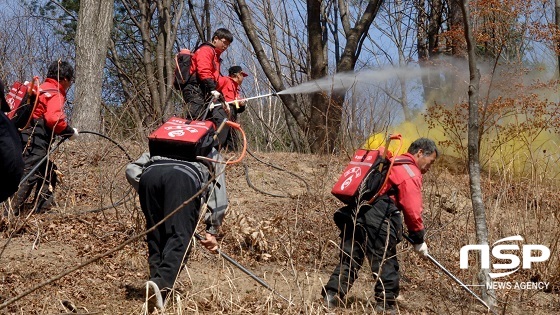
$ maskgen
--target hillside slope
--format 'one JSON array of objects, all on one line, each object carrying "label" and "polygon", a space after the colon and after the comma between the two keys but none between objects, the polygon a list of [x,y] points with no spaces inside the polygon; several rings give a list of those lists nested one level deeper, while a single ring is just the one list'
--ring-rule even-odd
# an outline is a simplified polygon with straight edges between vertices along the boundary
[{"label": "hillside slope", "polygon": [[[289,305],[217,255],[211,254],[195,245],[190,258],[177,283],[177,291],[167,306],[165,314],[372,314],[371,298],[373,281],[369,268],[363,268],[359,279],[350,292],[348,306],[334,310],[324,310],[320,298],[320,287],[328,278],[337,260],[338,232],[331,218],[333,212],[342,204],[330,195],[330,189],[347,162],[347,157],[331,157],[285,153],[256,153],[239,164],[227,167],[227,182],[230,199],[230,209],[223,228],[222,250],[262,278],[280,294],[293,302]],[[148,276],[146,246],[142,237],[121,246],[143,231],[143,220],[136,197],[124,179],[125,155],[114,147],[103,144],[75,144],[66,146],[56,157],[64,179],[57,191],[57,206],[47,213],[7,219],[3,218],[0,224],[0,243],[3,249],[0,255],[0,304],[56,276],[91,260],[89,264],[24,296],[1,310],[0,314],[57,314],[74,312],[84,314],[145,314],[143,285]],[[476,268],[459,269],[459,250],[463,246],[474,242],[473,220],[468,197],[468,178],[464,175],[450,173],[450,162],[441,162],[425,178],[425,215],[429,233],[430,253],[466,284],[475,284]],[[402,294],[399,304],[399,314],[482,314],[486,310],[432,264],[417,257],[404,242],[399,248],[402,276]],[[559,263],[555,257],[543,268],[517,271],[508,281],[549,281],[549,290],[502,289],[496,291],[500,302],[500,313],[509,314],[554,314],[560,311],[559,283],[553,272]],[[492,240],[522,232],[533,233],[531,229],[516,232],[514,227],[507,224],[505,211],[488,207]],[[136,157],[141,151],[137,147],[126,148]],[[97,209],[118,202],[119,206],[102,211]],[[530,226],[531,217],[524,224]]]}]

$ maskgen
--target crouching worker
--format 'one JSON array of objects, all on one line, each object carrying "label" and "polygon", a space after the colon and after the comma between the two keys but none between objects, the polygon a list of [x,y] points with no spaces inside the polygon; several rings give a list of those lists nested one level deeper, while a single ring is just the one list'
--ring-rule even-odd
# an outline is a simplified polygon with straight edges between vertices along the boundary
[{"label": "crouching worker", "polygon": [[[128,165],[126,171],[127,180],[138,192],[142,211],[145,217],[147,229],[156,228],[147,234],[148,258],[150,277],[146,284],[148,304],[148,310],[152,311],[154,307],[163,310],[166,299],[169,295],[179,274],[182,264],[186,262],[190,245],[198,223],[202,204],[207,203],[208,209],[204,216],[206,227],[205,240],[200,243],[209,250],[215,252],[218,247],[216,236],[222,223],[227,206],[227,197],[225,184],[224,165],[213,163],[213,170],[209,169],[204,163],[176,160],[158,156],[150,156],[146,152],[136,161]],[[198,193],[205,188],[207,182],[213,178],[214,173],[217,177],[202,193],[194,197]],[[218,153],[214,148],[209,156],[217,160]],[[185,202],[193,197],[193,201]]]},{"label": "crouching worker", "polygon": [[361,205],[356,218],[351,215],[355,212],[356,205],[346,206],[335,213],[334,219],[341,232],[341,250],[339,262],[322,292],[325,306],[329,308],[337,306],[344,301],[347,294],[357,277],[365,257],[369,260],[372,273],[377,280],[374,286],[374,295],[376,302],[376,311],[392,313],[396,311],[396,300],[399,294],[399,267],[396,248],[397,244],[402,240],[403,216],[416,252],[423,257],[427,256],[428,250],[424,240],[425,233],[422,216],[422,174],[426,173],[439,154],[435,144],[432,140],[421,138],[412,143],[407,153],[396,157],[388,179],[388,185],[382,189],[379,197],[371,204]]}]

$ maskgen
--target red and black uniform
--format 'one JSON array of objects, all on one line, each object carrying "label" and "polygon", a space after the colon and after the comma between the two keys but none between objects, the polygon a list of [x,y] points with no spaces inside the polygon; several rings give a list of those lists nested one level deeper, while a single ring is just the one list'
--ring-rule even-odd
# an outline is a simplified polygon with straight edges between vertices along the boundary
[{"label": "red and black uniform", "polygon": [[397,157],[388,179],[388,184],[382,194],[373,204],[361,206],[355,219],[355,223],[347,214],[355,212],[356,205],[348,205],[335,213],[335,222],[341,231],[341,249],[340,260],[324,289],[323,294],[328,291],[337,293],[341,299],[345,296],[358,276],[359,271],[366,257],[369,261],[373,275],[380,275],[376,282],[374,290],[376,299],[392,305],[399,294],[399,266],[397,258],[396,246],[402,239],[403,220],[401,215],[402,211],[410,235],[414,242],[419,244],[423,242],[424,234],[424,228],[422,218],[422,175],[412,154],[407,153]]},{"label": "red and black uniform", "polygon": [[[212,120],[217,128],[227,117],[225,110],[220,106],[214,107],[210,112],[206,113],[207,108],[212,101],[212,96],[211,91],[217,90],[218,86],[218,82],[221,76],[220,71],[220,65],[221,61],[220,56],[222,52],[210,43],[204,43],[194,51],[191,62],[190,79],[181,88],[183,98],[186,104],[186,116],[191,119],[200,120]],[[225,132],[220,133],[219,142],[224,144],[226,135]]]},{"label": "red and black uniform", "polygon": [[66,101],[66,91],[58,81],[51,78],[47,78],[44,83],[39,86],[39,101],[32,115],[33,119],[36,121],[43,119],[48,132],[49,131],[54,132],[55,135],[71,135],[74,133],[73,129],[68,124],[66,120],[66,115],[64,111],[64,105]]},{"label": "red and black uniform", "polygon": [[204,116],[206,108],[212,100],[212,96],[210,92],[217,89],[219,80],[221,76],[220,71],[220,65],[221,61],[220,56],[222,52],[210,43],[204,43],[195,50],[191,60],[190,77],[186,84],[181,87],[184,100],[187,106],[187,117],[193,119],[200,119]]},{"label": "red and black uniform", "polygon": [[[220,77],[217,91],[221,92],[226,102],[237,100],[241,99],[239,88],[240,90],[239,84],[234,79],[229,76]],[[238,140],[237,136],[233,130],[230,130],[227,135],[225,142],[226,147],[230,150],[237,151],[238,145]],[[241,113],[245,110],[245,106],[236,106],[235,104],[231,104],[228,106],[229,110],[229,120],[236,122],[237,120],[237,115]]]},{"label": "red and black uniform", "polygon": [[203,91],[208,93],[213,90],[217,90],[218,81],[221,76],[220,71],[220,65],[221,61],[220,56],[222,52],[210,43],[201,45],[194,53],[192,59],[191,74],[196,74],[197,81],[200,84]]},{"label": "red and black uniform", "polygon": [[[62,85],[56,80],[48,77],[40,86],[37,106],[32,114],[33,119],[29,127],[21,132],[23,148],[23,156],[25,164],[24,169],[24,178],[48,153],[53,139],[55,135],[63,135],[71,136],[75,131],[68,125],[64,111],[64,105],[66,101],[66,92]],[[41,211],[51,206],[53,196],[53,192],[57,182],[55,170],[57,166],[47,158],[37,169],[34,173],[27,178],[20,186],[13,201],[13,207],[16,214],[20,211],[23,203],[31,193],[34,187],[36,188],[34,200],[35,211]]]},{"label": "red and black uniform", "polygon": [[[218,91],[221,92],[226,102],[230,102],[232,101],[241,99],[240,94],[240,87],[237,81],[235,81],[232,77],[228,76],[223,76],[225,77],[220,77],[218,87]],[[237,121],[237,114],[241,113],[245,110],[245,106],[235,106],[235,104],[230,104],[231,114],[230,120]]]},{"label": "red and black uniform", "polygon": [[413,155],[409,153],[406,153],[397,157],[389,176],[388,184],[381,193],[387,193],[391,198],[398,208],[404,215],[404,221],[407,227],[408,233],[414,244],[420,244],[424,242],[424,237],[425,233],[422,216],[423,210],[423,203],[421,190],[422,188],[422,174],[420,170],[416,165],[416,161]]}]

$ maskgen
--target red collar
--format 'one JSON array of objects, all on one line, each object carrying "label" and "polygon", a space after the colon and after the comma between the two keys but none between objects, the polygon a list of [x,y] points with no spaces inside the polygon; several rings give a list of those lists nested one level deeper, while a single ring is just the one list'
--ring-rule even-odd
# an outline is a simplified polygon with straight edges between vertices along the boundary
[{"label": "red collar", "polygon": [[66,91],[62,85],[55,79],[50,78],[46,78],[44,82],[41,86],[41,89],[45,91],[48,90],[57,90],[64,96],[66,96]]}]

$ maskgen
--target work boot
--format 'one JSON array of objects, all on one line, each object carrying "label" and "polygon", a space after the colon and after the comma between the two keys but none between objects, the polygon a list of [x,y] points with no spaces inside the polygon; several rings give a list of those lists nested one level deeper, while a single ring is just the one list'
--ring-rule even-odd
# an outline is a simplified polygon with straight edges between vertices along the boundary
[{"label": "work boot", "polygon": [[50,212],[54,204],[54,195],[51,194],[46,200],[43,196],[38,197],[40,198],[40,199],[34,211],[36,213],[45,213]]},{"label": "work boot", "polygon": [[20,192],[18,191],[11,199],[9,204],[11,208],[11,211],[14,217],[16,217],[20,215],[20,213],[24,212],[25,202],[26,197],[23,196],[18,194]]},{"label": "work boot", "polygon": [[338,296],[336,292],[330,291],[325,291],[324,294],[323,299],[323,303],[326,308],[333,308],[341,306],[342,302],[340,298]]},{"label": "work boot", "polygon": [[159,310],[163,310],[164,306],[163,305],[163,300],[161,292],[158,286],[155,282],[151,281],[147,281],[146,284],[147,295],[146,297],[148,304],[148,312],[150,313],[152,312],[155,307]]},{"label": "work boot", "polygon": [[383,301],[379,301],[376,305],[374,309],[377,315],[378,314],[388,314],[392,315],[397,314],[397,309],[396,304],[390,303],[384,303]]}]

